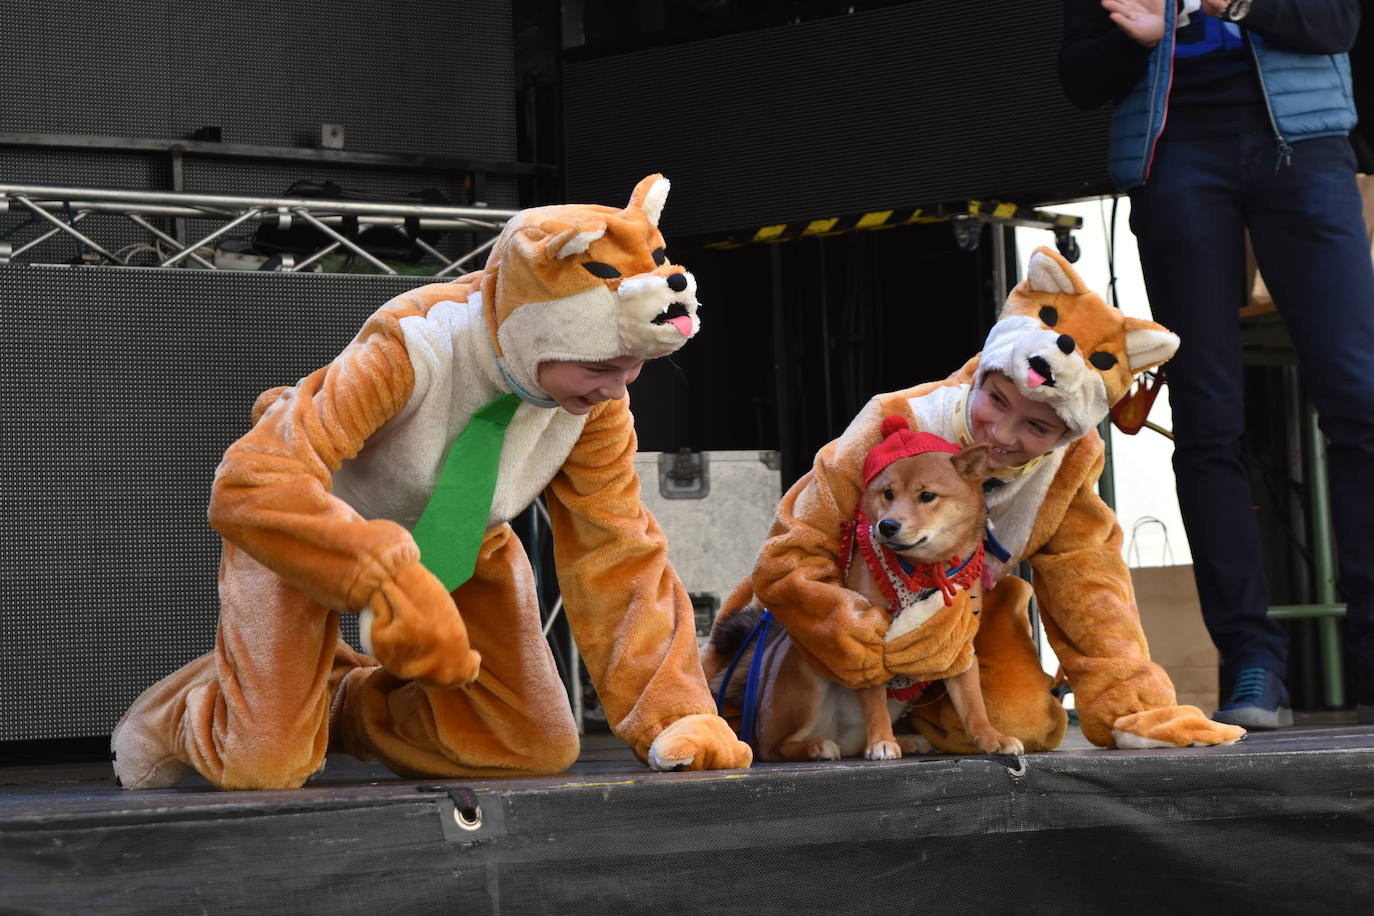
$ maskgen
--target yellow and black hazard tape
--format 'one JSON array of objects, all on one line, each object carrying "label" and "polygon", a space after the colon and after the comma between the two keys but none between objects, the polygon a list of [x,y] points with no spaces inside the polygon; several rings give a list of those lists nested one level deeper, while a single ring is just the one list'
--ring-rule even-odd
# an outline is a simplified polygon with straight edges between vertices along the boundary
[{"label": "yellow and black hazard tape", "polygon": [[1073,230],[1080,229],[1083,221],[1079,217],[1022,207],[1016,204],[992,201],[968,201],[965,205],[952,207],[943,205],[932,208],[899,208],[871,211],[839,217],[822,218],[767,225],[703,241],[700,247],[712,249],[730,249],[752,244],[785,242],[804,238],[827,237],[858,231],[874,231],[918,224],[945,222],[961,217],[1048,229]]},{"label": "yellow and black hazard tape", "polygon": [[1050,212],[1032,208],[1022,207],[1013,203],[992,201],[969,201],[966,215],[990,221],[1050,230],[1056,229],[1074,231],[1082,228],[1082,219],[1078,216]]}]

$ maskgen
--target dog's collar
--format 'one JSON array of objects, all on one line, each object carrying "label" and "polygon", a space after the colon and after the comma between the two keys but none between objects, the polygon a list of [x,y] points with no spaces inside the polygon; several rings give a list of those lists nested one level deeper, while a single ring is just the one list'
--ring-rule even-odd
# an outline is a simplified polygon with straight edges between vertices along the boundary
[{"label": "dog's collar", "polygon": [[918,698],[933,682],[928,680],[916,681],[902,675],[897,675],[886,684],[886,694],[888,699],[903,702],[911,702]]},{"label": "dog's collar", "polygon": [[910,564],[902,558],[884,547],[886,559],[895,560],[908,588],[917,592],[929,588],[939,589],[943,594],[945,605],[952,605],[954,596],[960,588],[966,589],[981,578],[984,564],[985,546],[981,539],[976,547],[961,563],[957,556],[951,559],[950,564],[959,563],[951,569],[946,569],[944,564]]},{"label": "dog's collar", "polygon": [[[986,551],[986,540],[961,561],[956,557],[950,558],[950,568],[946,569],[944,564],[913,564],[905,558],[885,548],[896,560],[903,574],[913,578],[929,578],[934,579],[943,578],[951,582],[968,585],[968,582],[958,583],[969,575],[968,568],[971,563],[981,562]],[[936,587],[936,582],[923,583],[923,588]]]}]

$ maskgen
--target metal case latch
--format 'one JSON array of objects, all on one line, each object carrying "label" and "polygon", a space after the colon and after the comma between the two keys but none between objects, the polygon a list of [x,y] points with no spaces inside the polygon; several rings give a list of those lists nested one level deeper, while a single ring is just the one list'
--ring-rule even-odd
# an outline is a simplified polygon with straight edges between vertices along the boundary
[{"label": "metal case latch", "polygon": [[703,499],[710,493],[709,455],[705,453],[696,453],[684,448],[675,453],[661,453],[658,458],[659,482],[659,494],[666,499]]}]

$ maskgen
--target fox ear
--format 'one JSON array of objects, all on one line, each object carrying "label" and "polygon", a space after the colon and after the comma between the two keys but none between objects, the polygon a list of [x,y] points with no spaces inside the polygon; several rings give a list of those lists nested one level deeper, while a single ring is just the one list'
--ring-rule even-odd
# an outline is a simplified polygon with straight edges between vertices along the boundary
[{"label": "fox ear", "polygon": [[1126,354],[1130,370],[1133,374],[1163,363],[1172,357],[1177,350],[1180,343],[1179,337],[1157,323],[1129,317],[1124,321]]},{"label": "fox ear", "polygon": [[607,227],[603,224],[596,228],[586,229],[578,227],[573,227],[560,232],[549,241],[547,247],[550,255],[556,260],[587,251],[591,243],[602,237],[605,233]]},{"label": "fox ear", "polygon": [[1090,292],[1064,257],[1043,246],[1032,253],[1027,270],[1027,281],[1030,289],[1040,292],[1061,293],[1074,295]]},{"label": "fox ear", "polygon": [[980,443],[969,446],[952,456],[951,460],[955,470],[962,478],[980,480],[986,476],[990,457],[990,445]]},{"label": "fox ear", "polygon": [[1027,278],[1030,289],[1040,292],[1063,293],[1071,294],[1075,292],[1074,285],[1061,265],[1054,258],[1050,257],[1046,249],[1042,248],[1033,253],[1028,265]]},{"label": "fox ear", "polygon": [[650,224],[657,227],[659,223],[664,205],[670,188],[670,181],[658,173],[646,177],[636,186],[626,209],[641,209]]}]

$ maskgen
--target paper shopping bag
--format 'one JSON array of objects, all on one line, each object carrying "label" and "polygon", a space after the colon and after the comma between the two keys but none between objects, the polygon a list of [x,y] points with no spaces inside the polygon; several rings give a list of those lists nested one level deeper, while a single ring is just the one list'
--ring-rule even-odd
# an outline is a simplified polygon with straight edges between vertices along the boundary
[{"label": "paper shopping bag", "polygon": [[[1151,657],[1166,670],[1174,684],[1180,704],[1198,706],[1208,716],[1217,708],[1219,693],[1219,655],[1204,624],[1191,565],[1173,564],[1166,540],[1165,566],[1133,566],[1130,570],[1135,596]],[[1138,552],[1134,550],[1135,532],[1142,524],[1164,524],[1153,518],[1141,518],[1133,527],[1131,543],[1127,553],[1128,561],[1139,561]]]}]

